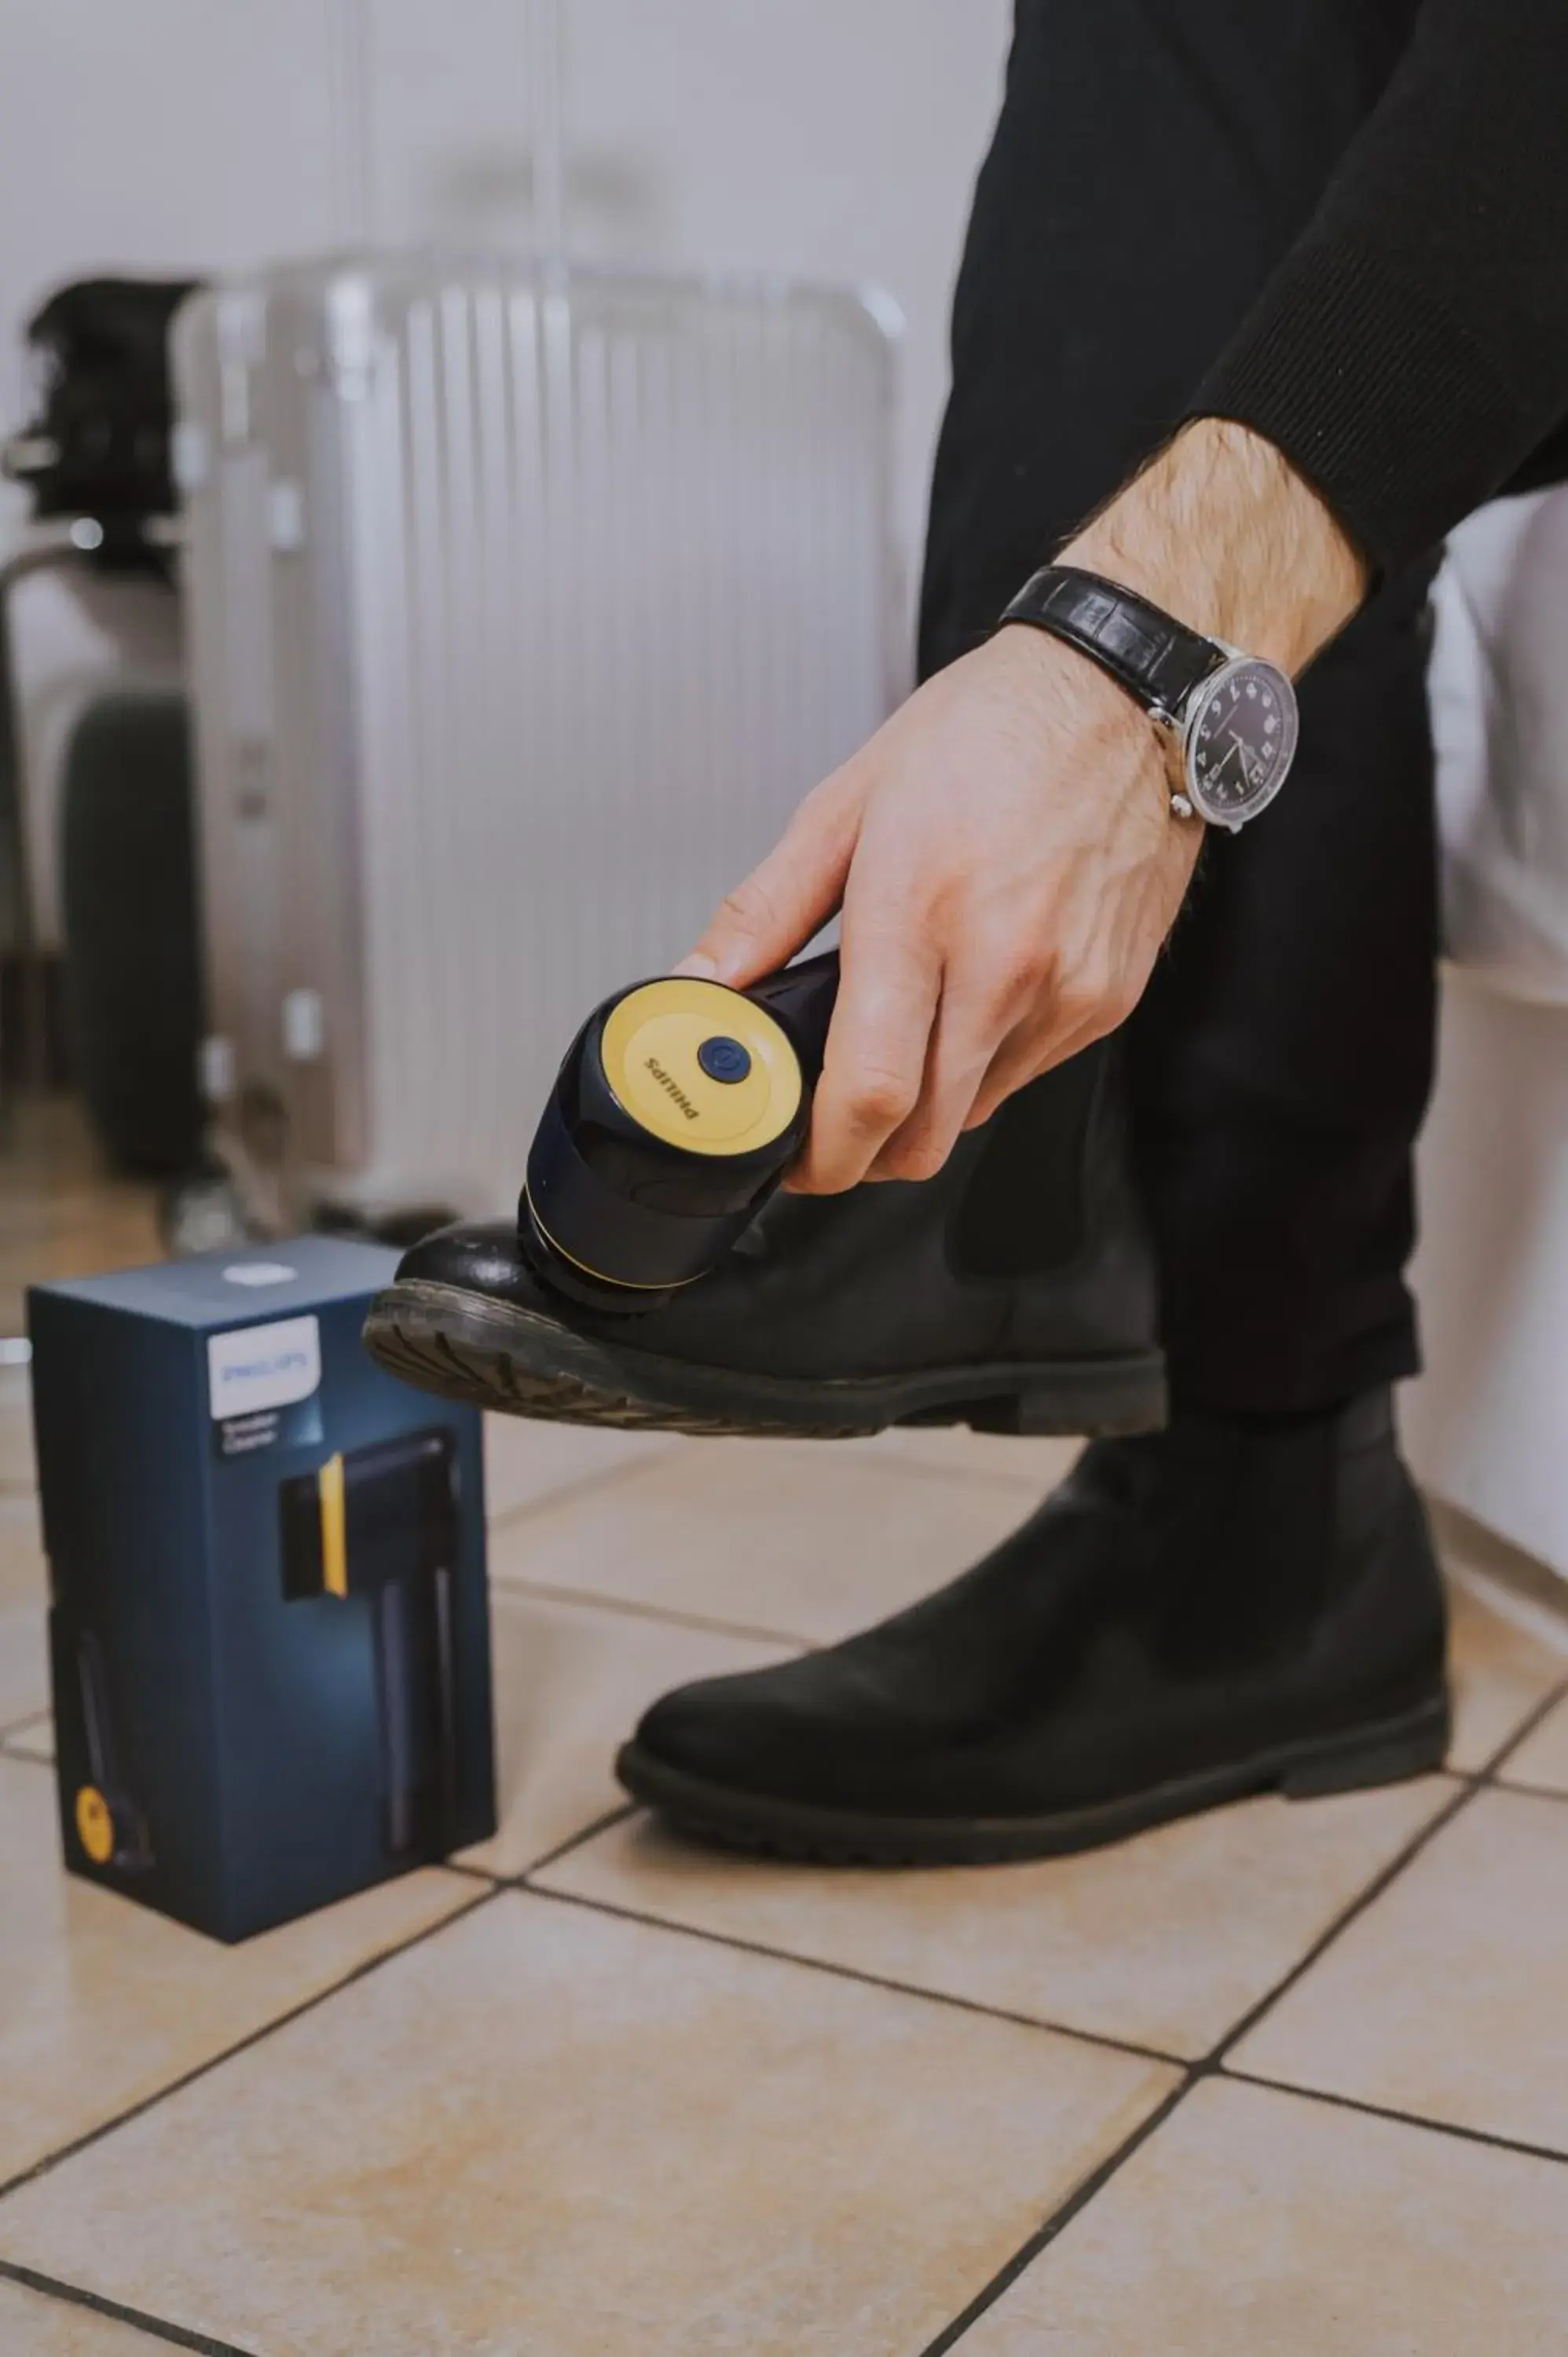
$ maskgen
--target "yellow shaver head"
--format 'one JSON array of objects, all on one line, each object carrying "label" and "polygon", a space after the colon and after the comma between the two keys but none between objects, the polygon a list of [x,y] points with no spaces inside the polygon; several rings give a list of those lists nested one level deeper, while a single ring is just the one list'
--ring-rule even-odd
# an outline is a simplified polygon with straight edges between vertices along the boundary
[{"label": "yellow shaver head", "polygon": [[703,1275],[739,1239],[782,1178],[803,1142],[838,976],[836,952],[768,976],[744,993],[696,976],[671,976],[642,983],[594,1009],[564,1061],[532,1140],[520,1209],[520,1234],[535,1272],[558,1292],[595,1308],[646,1309]]},{"label": "yellow shaver head", "polygon": [[702,1157],[739,1157],[764,1147],[785,1134],[800,1110],[804,1084],[800,1061],[788,1034],[768,1010],[739,992],[701,978],[678,976],[650,982],[631,991],[617,1004],[604,1024],[599,1054],[605,1078],[622,1108],[655,1139]]},{"label": "yellow shaver head", "polygon": [[79,1838],[90,1860],[100,1867],[109,1864],[113,1857],[115,1839],[112,1813],[103,1794],[90,1783],[80,1788],[75,1797],[74,1820]]}]

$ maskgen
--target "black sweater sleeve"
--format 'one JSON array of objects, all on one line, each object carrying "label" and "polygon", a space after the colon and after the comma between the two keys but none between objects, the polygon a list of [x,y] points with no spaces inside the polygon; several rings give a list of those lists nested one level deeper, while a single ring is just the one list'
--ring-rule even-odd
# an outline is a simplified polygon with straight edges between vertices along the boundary
[{"label": "black sweater sleeve", "polygon": [[1503,487],[1568,414],[1568,0],[1424,0],[1411,46],[1376,108],[1343,157],[1313,218],[1195,395],[1188,414],[1235,417],[1274,443],[1316,486],[1377,567],[1390,569],[1430,548],[1474,507]]}]

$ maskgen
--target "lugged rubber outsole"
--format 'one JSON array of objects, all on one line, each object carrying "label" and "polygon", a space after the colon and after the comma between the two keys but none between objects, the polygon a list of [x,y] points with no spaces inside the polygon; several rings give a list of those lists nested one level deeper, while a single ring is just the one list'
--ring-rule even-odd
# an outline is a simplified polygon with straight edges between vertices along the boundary
[{"label": "lugged rubber outsole", "polygon": [[622,1748],[616,1764],[617,1776],[630,1797],[656,1810],[678,1830],[717,1847],[825,1866],[896,1867],[991,1864],[1074,1854],[1116,1842],[1176,1818],[1271,1791],[1301,1801],[1405,1780],[1443,1768],[1450,1740],[1451,1706],[1444,1689],[1406,1715],[1275,1749],[1087,1808],[1021,1818],[902,1818],[772,1799],[689,1774],[659,1760],[634,1740]]},{"label": "lugged rubber outsole", "polygon": [[418,1388],[495,1411],[528,1417],[708,1436],[854,1437],[900,1424],[967,1424],[978,1430],[1042,1435],[1129,1435],[1161,1428],[1166,1411],[1164,1362],[1157,1350],[1120,1358],[936,1368],[896,1375],[811,1380],[746,1373],[689,1363],[582,1333],[543,1314],[425,1280],[400,1279],[373,1300],[364,1329],[364,1343],[381,1366]]}]

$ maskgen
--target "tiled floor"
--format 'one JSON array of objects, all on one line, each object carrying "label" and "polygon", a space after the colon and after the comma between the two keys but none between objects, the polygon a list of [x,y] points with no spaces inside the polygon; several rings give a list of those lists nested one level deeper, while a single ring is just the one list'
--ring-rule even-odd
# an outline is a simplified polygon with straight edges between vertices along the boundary
[{"label": "tiled floor", "polygon": [[16,1336],[24,1329],[23,1294],[27,1283],[144,1262],[158,1255],[157,1196],[153,1187],[109,1177],[102,1170],[78,1103],[63,1095],[5,1101],[0,1117],[0,1336]]},{"label": "tiled floor", "polygon": [[1449,1775],[1305,1806],[1260,1801],[1076,1861],[939,1874],[835,1874],[703,1857],[621,1810],[608,1761],[643,1701],[671,1683],[830,1639],[950,1574],[1026,1511],[1064,1458],[1059,1448],[947,1435],[820,1448],[646,1441],[507,1425],[489,1436],[503,1827],[467,1857],[229,1951],[59,1872],[24,1377],[0,1369],[0,2357],[133,2357],[165,2345],[256,2357],[1558,2357],[1568,2330],[1568,1635],[1493,1591],[1457,1597],[1458,1732]]}]

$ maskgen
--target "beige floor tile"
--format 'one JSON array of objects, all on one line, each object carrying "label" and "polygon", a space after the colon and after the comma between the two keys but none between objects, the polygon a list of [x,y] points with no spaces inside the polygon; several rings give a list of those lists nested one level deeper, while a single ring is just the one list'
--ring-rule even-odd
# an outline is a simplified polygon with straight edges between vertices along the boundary
[{"label": "beige floor tile", "polygon": [[34,1715],[48,1702],[49,1684],[45,1610],[41,1602],[0,1602],[0,1728]]},{"label": "beige floor tile", "polygon": [[1435,1780],[1302,1805],[1269,1799],[1196,1818],[1084,1857],[1017,1866],[912,1872],[835,1871],[712,1856],[663,1833],[644,1816],[613,1827],[542,1873],[544,1886],[1013,2013],[1192,2057],[1205,2053],[1290,1970],[1318,1935],[1452,1792],[1446,1780]]},{"label": "beige floor tile", "polygon": [[59,1861],[53,1780],[34,1763],[0,1757],[0,2181],[99,2125],[328,1986],[365,1960],[473,1900],[473,1881],[437,1869],[409,1876],[233,1948],[225,1948],[124,1899],[65,1874]]},{"label": "beige floor tile", "polygon": [[1236,2068],[1568,2152],[1568,1807],[1556,1799],[1502,1791],[1479,1793],[1326,1953],[1237,2050]]},{"label": "beige floor tile", "polygon": [[55,1755],[52,1713],[42,1712],[8,1727],[3,1738],[5,1750],[25,1760],[52,1764]]},{"label": "beige floor tile", "polygon": [[1448,1764],[1464,1773],[1482,1769],[1543,1699],[1568,1678],[1568,1647],[1560,1652],[1509,1619],[1484,1596],[1456,1582],[1450,1587],[1452,1673],[1455,1696],[1455,1735]]},{"label": "beige floor tile", "polygon": [[[611,1430],[489,1415],[486,1423],[487,1491],[489,1517],[498,1522],[555,1493],[671,1451],[710,1453],[716,1444],[685,1440],[675,1435],[620,1433]],[[1082,1448],[1079,1440],[1046,1437],[1015,1438],[956,1428],[894,1429],[874,1437],[823,1444],[780,1442],[764,1443],[771,1454],[782,1449],[820,1461],[824,1450],[835,1460],[920,1465],[934,1471],[964,1474],[1016,1485],[1040,1498],[1062,1478]]]},{"label": "beige floor tile", "polygon": [[169,2314],[185,2326],[284,2357],[421,2357],[460,2349],[572,2357],[913,2357],[1054,2205],[1160,2099],[1170,2081],[1161,2066],[539,1899],[507,1893],[0,2204],[0,2254]]},{"label": "beige floor tile", "polygon": [[648,1703],[667,1688],[691,1679],[751,1668],[779,1658],[781,1649],[722,1633],[674,1625],[596,1606],[565,1604],[498,1587],[492,1591],[499,1796],[502,1822],[496,1836],[462,1853],[465,1861],[500,1874],[516,1874],[626,1800],[613,1775],[613,1757]]},{"label": "beige floor tile", "polygon": [[962,2357],[1552,2357],[1562,2349],[1568,2300],[1568,2169],[1270,2092],[1211,2082],[1200,2085],[961,2341]]},{"label": "beige floor tile", "polygon": [[719,1441],[697,1444],[599,1492],[588,1491],[492,1534],[492,1576],[684,1612],[746,1631],[830,1641],[935,1588],[977,1558],[1021,1521],[1029,1504],[1017,1485],[941,1474],[906,1461],[868,1462],[825,1443],[811,1448],[768,1442]]},{"label": "beige floor tile", "polygon": [[501,1521],[557,1493],[622,1473],[626,1469],[685,1445],[676,1435],[636,1435],[589,1426],[488,1415],[484,1419],[487,1513],[492,1522]]},{"label": "beige floor tile", "polygon": [[27,1367],[0,1364],[0,1490],[32,1491],[36,1476],[29,1380]]},{"label": "beige floor tile", "polygon": [[113,2319],[5,2279],[0,2279],[0,2349],[8,2357],[152,2357],[170,2344]]},{"label": "beige floor tile", "polygon": [[1509,1760],[1501,1774],[1508,1782],[1568,1795],[1568,1699],[1556,1706]]},{"label": "beige floor tile", "polygon": [[47,1636],[47,1567],[40,1543],[36,1502],[29,1494],[0,1492],[0,1728],[46,1707],[49,1695]]},{"label": "beige floor tile", "polygon": [[17,1336],[25,1330],[25,1292],[27,1285],[134,1265],[163,1256],[156,1218],[158,1189],[154,1186],[113,1178],[105,1171],[80,1102],[68,1096],[25,1097],[17,1102],[0,1155],[0,1335]]},{"label": "beige floor tile", "polygon": [[0,1604],[19,1600],[32,1600],[47,1598],[48,1577],[38,1501],[32,1491],[0,1491]]}]

